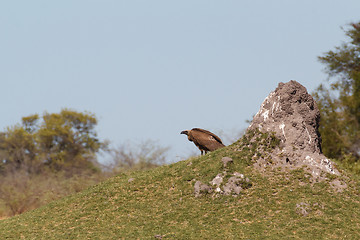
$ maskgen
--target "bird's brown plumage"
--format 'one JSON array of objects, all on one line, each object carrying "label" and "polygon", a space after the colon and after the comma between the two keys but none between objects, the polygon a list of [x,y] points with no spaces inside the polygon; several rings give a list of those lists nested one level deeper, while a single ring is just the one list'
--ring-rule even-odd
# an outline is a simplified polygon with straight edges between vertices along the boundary
[{"label": "bird's brown plumage", "polygon": [[202,129],[198,128],[194,128],[190,130],[185,130],[180,133],[188,136],[188,140],[194,142],[195,145],[200,149],[201,153],[202,156],[205,152],[205,154],[209,151],[213,151],[220,148],[225,147],[220,138],[214,134],[209,131]]}]

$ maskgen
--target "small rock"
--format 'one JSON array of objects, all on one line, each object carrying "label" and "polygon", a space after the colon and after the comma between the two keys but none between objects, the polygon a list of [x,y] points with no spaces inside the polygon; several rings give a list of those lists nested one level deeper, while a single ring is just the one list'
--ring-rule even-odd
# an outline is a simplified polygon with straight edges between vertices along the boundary
[{"label": "small rock", "polygon": [[307,216],[311,210],[310,206],[309,205],[309,204],[302,202],[298,203],[300,204],[296,204],[296,211],[299,215],[300,214],[304,216]]},{"label": "small rock", "polygon": [[239,186],[238,186],[233,189],[235,194],[237,195],[241,194],[240,193],[243,189]]},{"label": "small rock", "polygon": [[218,174],[211,182],[212,185],[221,186],[219,185],[223,182],[223,178],[222,174]]},{"label": "small rock", "polygon": [[347,184],[342,182],[338,179],[336,179],[332,181],[331,180],[330,184],[333,188],[335,191],[339,192],[343,192],[343,190],[347,188]]},{"label": "small rock", "polygon": [[234,172],[233,175],[237,177],[239,177],[243,179],[244,177],[244,175],[237,172]]},{"label": "small rock", "polygon": [[209,186],[201,182],[202,181],[197,181],[194,186],[194,189],[195,197],[199,197],[201,194],[206,193],[210,193],[212,192],[212,188]]},{"label": "small rock", "polygon": [[242,179],[235,176],[231,177],[230,177],[228,181],[224,186],[223,189],[224,189],[224,193],[225,195],[229,195],[233,193],[237,195],[239,195],[242,190],[241,184]]},{"label": "small rock", "polygon": [[135,180],[135,178],[132,178],[128,179],[128,181],[129,183]]},{"label": "small rock", "polygon": [[223,166],[226,167],[229,165],[227,164],[233,163],[233,159],[229,157],[224,157],[220,160],[223,162]]}]

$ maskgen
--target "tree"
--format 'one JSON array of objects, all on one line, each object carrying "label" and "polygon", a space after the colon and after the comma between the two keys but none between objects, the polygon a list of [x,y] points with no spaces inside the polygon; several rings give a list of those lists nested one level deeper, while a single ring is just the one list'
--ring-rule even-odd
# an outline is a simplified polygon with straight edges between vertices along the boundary
[{"label": "tree", "polygon": [[0,156],[2,159],[2,167],[3,171],[16,170],[22,168],[30,173],[37,172],[46,167],[54,171],[64,170],[69,171],[74,171],[74,169],[91,169],[95,170],[96,154],[102,149],[106,149],[107,144],[98,140],[95,128],[97,122],[96,117],[90,113],[81,113],[67,109],[63,109],[60,113],[44,113],[41,120],[37,114],[22,118],[22,123],[9,128],[4,132],[0,134]]},{"label": "tree", "polygon": [[321,119],[320,132],[322,137],[324,154],[332,158],[337,158],[346,161],[350,161],[354,163],[360,161],[360,22],[350,24],[344,29],[345,33],[349,40],[341,45],[319,57],[319,61],[326,65],[325,69],[329,76],[330,86],[330,90],[323,85],[320,85],[315,94],[315,98],[318,103],[321,115]]}]

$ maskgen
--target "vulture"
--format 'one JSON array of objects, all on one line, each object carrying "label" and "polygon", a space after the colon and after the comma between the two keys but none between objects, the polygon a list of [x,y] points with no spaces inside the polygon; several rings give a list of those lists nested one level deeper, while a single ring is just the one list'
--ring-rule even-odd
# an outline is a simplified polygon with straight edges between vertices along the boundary
[{"label": "vulture", "polygon": [[209,151],[213,151],[219,148],[225,147],[220,138],[214,134],[209,131],[202,129],[198,128],[194,128],[190,130],[185,130],[180,133],[188,136],[188,140],[194,142],[194,144],[198,147],[201,152],[201,155],[205,154]]}]

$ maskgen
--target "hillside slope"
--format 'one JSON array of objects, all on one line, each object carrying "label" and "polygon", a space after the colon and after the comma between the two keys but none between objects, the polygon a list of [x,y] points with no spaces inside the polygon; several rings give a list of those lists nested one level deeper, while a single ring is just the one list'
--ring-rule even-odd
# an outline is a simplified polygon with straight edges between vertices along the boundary
[{"label": "hillside slope", "polygon": [[315,102],[304,86],[295,81],[280,84],[264,101],[244,136],[236,143],[200,157],[190,159],[144,172],[129,172],[110,179],[85,191],[16,217],[0,221],[0,239],[156,239],[328,239],[360,239],[360,204],[359,199],[360,181],[343,171],[321,153],[321,139],[318,130],[320,114]]},{"label": "hillside slope", "polygon": [[[259,149],[269,153],[279,145],[277,139],[268,134],[259,134],[254,141],[254,135],[247,134],[242,139],[230,146],[200,157],[190,159],[144,172],[129,172],[110,179],[82,192],[52,203],[39,209],[14,217],[0,221],[0,239],[155,239],[280,239],[284,237],[294,239],[360,239],[360,221],[359,182],[352,179],[344,172],[339,176],[328,174],[325,181],[313,182],[308,173],[301,168],[293,170],[269,169],[264,175],[253,167],[254,158],[258,156]],[[225,172],[230,173],[237,172],[245,175],[251,183],[236,196],[222,194],[214,192],[195,197],[194,192],[194,185],[197,180],[208,184],[217,174]],[[346,189],[332,188],[330,182],[337,178],[348,185]],[[225,168],[221,160],[224,156],[233,158],[233,163]]]}]

